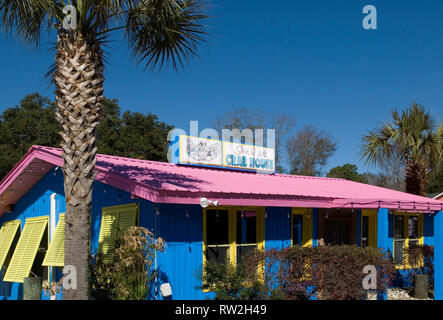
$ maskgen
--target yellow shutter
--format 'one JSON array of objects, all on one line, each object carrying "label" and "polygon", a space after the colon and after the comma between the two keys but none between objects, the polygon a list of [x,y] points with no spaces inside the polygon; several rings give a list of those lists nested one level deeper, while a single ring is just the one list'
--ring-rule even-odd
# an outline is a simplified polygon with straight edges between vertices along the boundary
[{"label": "yellow shutter", "polygon": [[44,260],[42,264],[44,266],[51,266],[64,267],[64,258],[65,236],[65,219],[64,214],[60,214],[59,221],[55,230],[51,243],[47,252]]},{"label": "yellow shutter", "polygon": [[0,230],[0,269],[1,269],[9,252],[10,248],[15,237],[19,227],[20,227],[20,220],[17,220],[13,221],[5,222]]},{"label": "yellow shutter", "polygon": [[48,222],[48,217],[39,217],[37,218],[31,218],[27,219],[23,230],[6,273],[3,281],[12,282],[18,282],[22,283],[24,278],[28,277],[31,270],[36,255],[43,236],[46,230]]},{"label": "yellow shutter", "polygon": [[103,254],[109,260],[109,254],[113,248],[116,239],[120,233],[125,231],[131,226],[136,225],[138,213],[138,208],[137,204],[130,204],[128,205],[124,205],[112,207],[102,208],[102,217],[101,228],[99,238],[99,253]]}]

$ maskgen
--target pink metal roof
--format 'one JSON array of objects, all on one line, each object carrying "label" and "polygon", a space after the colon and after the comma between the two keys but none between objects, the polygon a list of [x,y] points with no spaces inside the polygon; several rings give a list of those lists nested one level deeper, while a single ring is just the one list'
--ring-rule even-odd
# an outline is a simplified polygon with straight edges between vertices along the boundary
[{"label": "pink metal roof", "polygon": [[[440,201],[342,179],[274,174],[263,174],[177,165],[168,163],[140,160],[99,154],[97,165],[97,180],[153,202],[164,203],[199,204],[202,196],[212,200],[219,200],[219,205],[272,206],[334,208],[376,208],[380,207],[393,209],[427,211],[441,211],[443,205]],[[61,149],[39,146],[33,146],[28,152],[0,184],[0,195],[4,202],[0,204],[0,215],[4,213],[5,205],[14,203],[54,166],[62,166]]]}]

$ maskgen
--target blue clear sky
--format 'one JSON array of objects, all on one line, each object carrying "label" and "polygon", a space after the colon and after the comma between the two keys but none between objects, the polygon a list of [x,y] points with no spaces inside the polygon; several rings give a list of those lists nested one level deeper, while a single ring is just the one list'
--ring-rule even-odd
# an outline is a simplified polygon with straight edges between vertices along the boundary
[{"label": "blue clear sky", "polygon": [[[214,16],[209,22],[211,35],[200,49],[201,58],[193,61],[183,72],[144,73],[142,67],[137,67],[127,53],[126,43],[118,41],[113,43],[106,72],[105,95],[109,98],[117,98],[124,109],[157,114],[161,120],[187,130],[190,120],[199,120],[201,129],[211,125],[215,117],[236,106],[258,107],[269,111],[294,113],[297,119],[296,130],[307,124],[312,124],[332,134],[338,142],[339,149],[329,162],[326,169],[349,162],[358,164],[362,172],[368,169],[357,157],[361,135],[379,125],[381,121],[390,118],[390,109],[406,107],[415,100],[426,106],[438,120],[443,121],[443,2],[439,0],[290,0],[272,1],[254,0],[207,0],[211,5],[208,13]],[[26,47],[16,40],[0,35],[0,111],[17,104],[27,93],[38,92],[53,98],[53,88],[41,79],[55,56],[48,45],[43,45],[38,51]],[[375,5],[378,11],[378,30],[365,31],[362,27],[362,8],[368,4]]]}]

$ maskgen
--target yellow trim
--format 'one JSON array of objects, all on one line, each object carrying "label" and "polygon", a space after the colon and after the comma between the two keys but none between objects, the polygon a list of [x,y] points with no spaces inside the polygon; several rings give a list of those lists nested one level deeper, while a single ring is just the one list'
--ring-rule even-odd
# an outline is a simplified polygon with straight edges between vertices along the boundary
[{"label": "yellow trim", "polygon": [[[377,221],[378,211],[373,209],[365,209],[361,210],[361,217],[368,216],[369,218],[369,239],[368,243],[369,247],[377,248]],[[361,219],[360,236],[360,242],[362,238],[362,229],[363,219]]]},{"label": "yellow trim", "polygon": [[65,214],[59,214],[59,220],[47,252],[46,253],[44,260],[42,264],[44,266],[51,266],[64,267],[64,260],[65,238]]},{"label": "yellow trim", "polygon": [[302,223],[302,245],[303,247],[307,247],[312,246],[313,228],[313,209],[311,208],[292,208],[291,223],[291,246],[295,245],[294,244],[293,239],[293,221],[294,215],[301,215],[303,216]]},{"label": "yellow trim", "polygon": [[14,253],[3,281],[12,282],[18,282],[22,283],[24,278],[28,277],[31,270],[43,236],[47,230],[49,219],[48,215],[43,217],[27,218],[26,222]]},{"label": "yellow trim", "polygon": [[[424,234],[423,236],[424,225],[423,227],[424,221],[423,214],[417,213],[395,212],[393,222],[393,232],[395,232],[395,216],[403,216],[409,218],[410,216],[414,216],[418,217],[418,235],[419,245],[424,245]],[[409,244],[408,225],[408,219],[404,219],[403,224],[405,238],[401,239],[405,241],[404,250],[409,248]],[[396,269],[409,269],[414,268],[409,265],[408,257],[409,256],[405,255],[405,265],[396,265]],[[395,262],[395,255],[394,257],[395,249],[394,251],[395,245],[395,238],[393,234],[393,257]]]},{"label": "yellow trim", "polygon": [[[207,243],[207,210],[228,210],[228,233],[229,231],[228,240],[230,249],[229,262],[235,266],[237,263],[237,246],[236,237],[237,233],[236,226],[236,212],[241,210],[246,211],[251,211],[253,210],[257,212],[256,228],[257,242],[257,248],[260,250],[264,250],[265,246],[265,212],[263,207],[250,207],[228,206],[220,206],[222,207],[207,208],[209,209],[204,208],[202,213],[203,233],[203,278],[205,278],[206,257]],[[259,266],[260,276],[264,271],[263,266]],[[203,292],[209,292],[210,290],[204,288]]]}]

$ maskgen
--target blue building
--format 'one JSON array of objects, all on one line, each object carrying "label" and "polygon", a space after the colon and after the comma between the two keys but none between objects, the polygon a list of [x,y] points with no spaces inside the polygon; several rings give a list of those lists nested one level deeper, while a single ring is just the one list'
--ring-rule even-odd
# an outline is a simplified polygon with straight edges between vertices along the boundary
[{"label": "blue building", "polygon": [[[443,252],[443,202],[395,191],[340,179],[294,176],[275,174],[262,174],[196,167],[103,155],[98,155],[96,182],[94,186],[91,219],[91,253],[105,252],[115,216],[128,225],[137,224],[151,230],[155,236],[163,238],[167,244],[167,249],[156,257],[156,265],[159,271],[154,299],[163,299],[158,288],[168,282],[172,290],[172,299],[204,299],[211,296],[211,292],[203,292],[197,275],[207,260],[228,259],[235,264],[246,253],[255,248],[265,249],[280,248],[293,245],[316,246],[327,244],[351,244],[383,248],[392,253],[394,261],[401,262],[403,248],[419,244],[435,245],[435,295],[437,299],[443,298],[443,281],[442,276]],[[48,282],[59,278],[63,264],[63,230],[65,206],[61,149],[33,146],[0,184],[0,263],[2,267],[0,275],[0,299],[22,299],[23,279],[32,276],[37,276]],[[201,204],[204,197],[210,205],[204,209]]]}]

